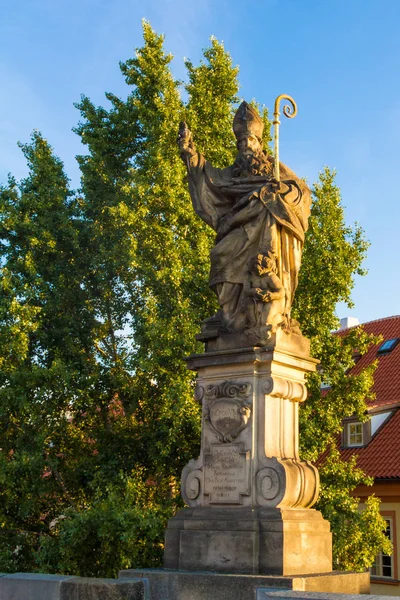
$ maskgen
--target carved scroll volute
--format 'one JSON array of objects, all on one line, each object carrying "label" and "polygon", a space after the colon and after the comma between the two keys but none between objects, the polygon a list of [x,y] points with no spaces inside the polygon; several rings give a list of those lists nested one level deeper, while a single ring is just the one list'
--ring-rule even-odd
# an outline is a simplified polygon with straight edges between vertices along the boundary
[{"label": "carved scroll volute", "polygon": [[318,497],[319,487],[319,476],[316,467],[307,461],[298,461],[291,459],[270,459],[269,465],[258,471],[256,479],[257,501],[260,506],[276,507],[283,508],[309,508],[315,503]]},{"label": "carved scroll volute", "polygon": [[307,395],[307,389],[304,383],[296,382],[288,380],[287,379],[275,376],[271,376],[265,381],[264,388],[264,393],[267,395],[290,400],[294,402],[305,402]]},{"label": "carved scroll volute", "polygon": [[310,508],[317,500],[319,492],[319,476],[318,471],[315,466],[308,461],[297,461],[288,459],[278,461],[284,466],[286,477],[286,488],[284,497],[278,507],[295,508]]},{"label": "carved scroll volute", "polygon": [[200,404],[201,404],[204,397],[204,393],[205,393],[204,387],[197,382],[195,388],[194,393],[194,397],[196,401]]},{"label": "carved scroll volute", "polygon": [[193,459],[183,468],[181,482],[181,493],[184,500],[189,506],[197,506],[201,505],[202,499],[204,482],[203,479],[203,471],[202,460],[200,459]]}]

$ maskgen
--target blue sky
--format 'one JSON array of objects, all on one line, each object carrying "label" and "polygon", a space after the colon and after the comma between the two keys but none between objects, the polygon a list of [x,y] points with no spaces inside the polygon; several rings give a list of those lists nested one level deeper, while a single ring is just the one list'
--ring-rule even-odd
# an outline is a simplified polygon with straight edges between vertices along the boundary
[{"label": "blue sky", "polygon": [[141,18],[148,19],[156,31],[165,34],[165,48],[174,54],[172,69],[176,78],[185,79],[184,56],[197,63],[212,34],[223,42],[240,68],[241,97],[248,100],[252,98],[271,107],[276,96],[285,93],[292,95],[298,103],[299,113],[295,120],[281,122],[280,158],[301,176],[313,183],[324,165],[336,167],[348,224],[358,220],[371,244],[365,264],[369,272],[367,276],[356,280],[353,296],[355,309],[338,306],[338,316],[358,316],[362,322],[400,313],[400,280],[398,263],[400,204],[397,191],[400,129],[400,51],[398,45],[400,2],[396,0],[238,0],[144,0],[0,0],[0,180],[4,182],[9,171],[19,178],[26,174],[26,166],[16,141],[27,141],[33,128],[40,129],[64,162],[73,186],[79,186],[79,173],[74,156],[82,151],[78,138],[71,130],[80,117],[73,105],[83,93],[99,104],[105,104],[105,90],[124,97],[128,90],[119,71],[119,62],[133,56],[134,48],[142,45]]}]

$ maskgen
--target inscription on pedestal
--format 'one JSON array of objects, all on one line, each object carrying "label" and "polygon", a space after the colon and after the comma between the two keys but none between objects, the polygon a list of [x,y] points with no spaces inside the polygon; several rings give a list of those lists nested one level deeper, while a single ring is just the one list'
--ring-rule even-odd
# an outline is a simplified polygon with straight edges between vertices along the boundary
[{"label": "inscription on pedestal", "polygon": [[241,495],[249,495],[249,470],[250,452],[244,450],[243,444],[220,444],[211,446],[210,453],[205,454],[204,477],[204,494],[210,495],[210,503],[215,504],[241,504]]}]

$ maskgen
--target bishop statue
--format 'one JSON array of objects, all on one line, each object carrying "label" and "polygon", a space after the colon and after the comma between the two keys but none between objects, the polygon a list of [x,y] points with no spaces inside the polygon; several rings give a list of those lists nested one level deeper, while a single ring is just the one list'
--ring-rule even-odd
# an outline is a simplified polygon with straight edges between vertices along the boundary
[{"label": "bishop statue", "polygon": [[246,335],[250,345],[263,345],[278,327],[299,334],[298,325],[291,317],[290,311],[298,281],[302,250],[310,212],[311,198],[309,187],[284,164],[279,163],[280,182],[274,176],[274,158],[264,150],[262,144],[263,122],[255,109],[244,100],[238,108],[233,121],[233,129],[237,142],[238,153],[234,164],[224,169],[215,168],[196,150],[191,133],[185,122],[180,125],[178,140],[181,156],[187,167],[190,194],[194,210],[216,233],[215,244],[211,251],[210,286],[216,294],[220,308],[217,314],[203,322],[203,332],[212,331]]}]

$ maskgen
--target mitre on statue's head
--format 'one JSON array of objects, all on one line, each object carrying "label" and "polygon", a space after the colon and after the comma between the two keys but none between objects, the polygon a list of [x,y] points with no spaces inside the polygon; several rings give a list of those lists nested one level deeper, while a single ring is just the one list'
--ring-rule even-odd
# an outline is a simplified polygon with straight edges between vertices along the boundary
[{"label": "mitre on statue's head", "polygon": [[255,135],[261,142],[264,125],[256,110],[245,101],[243,101],[236,112],[233,122],[233,130],[238,140],[244,136],[251,135]]}]

